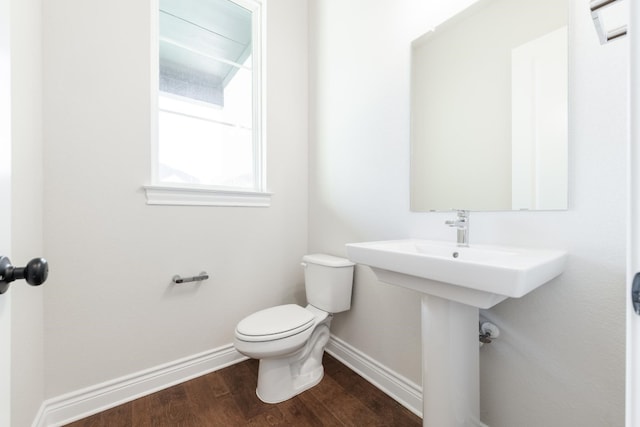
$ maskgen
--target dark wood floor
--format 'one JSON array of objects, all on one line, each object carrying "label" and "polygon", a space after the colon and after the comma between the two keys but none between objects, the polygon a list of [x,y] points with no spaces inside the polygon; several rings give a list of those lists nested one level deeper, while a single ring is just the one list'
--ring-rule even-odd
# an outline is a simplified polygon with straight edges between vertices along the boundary
[{"label": "dark wood floor", "polygon": [[273,405],[262,403],[255,395],[258,365],[257,360],[249,360],[133,401],[68,425],[72,427],[119,427],[123,426],[142,427],[152,427],[267,426],[421,426],[421,419],[403,407],[332,357],[324,354],[325,377],[317,386],[285,402]]}]

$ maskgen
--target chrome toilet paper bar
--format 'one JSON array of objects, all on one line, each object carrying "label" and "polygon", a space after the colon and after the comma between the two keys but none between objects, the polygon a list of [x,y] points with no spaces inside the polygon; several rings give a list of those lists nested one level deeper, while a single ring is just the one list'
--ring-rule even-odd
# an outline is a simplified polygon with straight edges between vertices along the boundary
[{"label": "chrome toilet paper bar", "polygon": [[604,27],[603,21],[600,15],[602,9],[615,3],[620,0],[591,0],[590,5],[591,15],[601,44],[603,45],[613,40],[626,35],[628,26],[624,25],[609,31],[607,31]]},{"label": "chrome toilet paper bar", "polygon": [[209,276],[207,272],[203,271],[199,275],[195,276],[182,278],[180,275],[174,275],[172,279],[173,283],[177,284],[188,283],[188,282],[201,281],[205,280],[209,278]]}]

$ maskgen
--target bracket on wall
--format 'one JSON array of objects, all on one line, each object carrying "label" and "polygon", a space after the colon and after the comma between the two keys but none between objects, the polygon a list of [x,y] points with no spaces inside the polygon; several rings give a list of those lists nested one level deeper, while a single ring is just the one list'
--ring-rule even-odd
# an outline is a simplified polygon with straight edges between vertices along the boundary
[{"label": "bracket on wall", "polygon": [[621,0],[592,0],[590,3],[591,14],[601,45],[603,45],[613,40],[626,35],[627,33],[627,26],[623,25],[612,30],[608,31],[605,28],[601,14],[601,11],[605,8]]}]

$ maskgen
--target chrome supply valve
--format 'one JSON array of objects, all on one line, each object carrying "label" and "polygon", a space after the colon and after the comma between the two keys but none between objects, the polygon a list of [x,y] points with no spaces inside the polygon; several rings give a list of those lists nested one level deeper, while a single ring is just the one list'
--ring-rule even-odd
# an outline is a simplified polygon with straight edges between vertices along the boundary
[{"label": "chrome supply valve", "polygon": [[500,335],[500,331],[498,327],[494,324],[489,322],[484,322],[479,325],[479,341],[483,344],[489,344]]},{"label": "chrome supply valve", "polygon": [[469,247],[469,219],[470,211],[466,210],[457,210],[457,217],[455,220],[451,220],[445,221],[445,224],[451,227],[457,227],[457,246],[462,247]]}]

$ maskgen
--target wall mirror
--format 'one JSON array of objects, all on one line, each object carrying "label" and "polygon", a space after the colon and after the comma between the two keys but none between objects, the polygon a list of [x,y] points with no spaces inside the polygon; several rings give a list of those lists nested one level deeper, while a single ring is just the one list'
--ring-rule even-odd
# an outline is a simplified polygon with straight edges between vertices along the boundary
[{"label": "wall mirror", "polygon": [[559,210],[567,208],[568,166],[568,57],[567,24],[568,6],[566,0],[540,0],[524,2],[509,0],[481,0],[412,43],[411,84],[411,210],[420,212],[465,209],[477,211],[528,210]]}]

